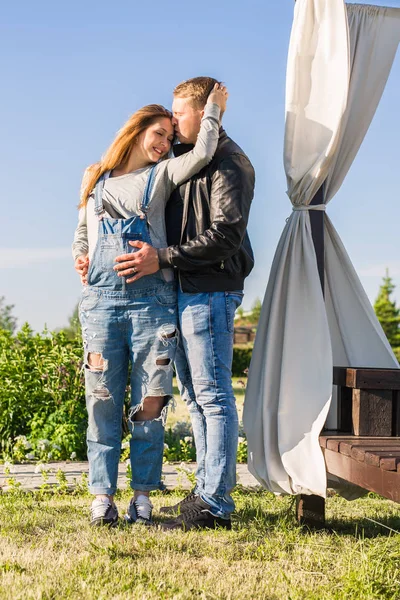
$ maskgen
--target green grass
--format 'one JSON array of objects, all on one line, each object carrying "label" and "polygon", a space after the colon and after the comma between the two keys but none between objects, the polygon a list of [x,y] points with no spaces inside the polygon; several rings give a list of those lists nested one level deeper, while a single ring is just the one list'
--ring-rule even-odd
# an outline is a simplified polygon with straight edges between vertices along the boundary
[{"label": "green grass", "polygon": [[[166,428],[171,427],[177,422],[182,421],[190,421],[189,414],[184,401],[181,399],[175,379],[174,380],[174,387],[173,391],[176,404],[175,411],[170,410],[169,409]],[[234,392],[239,416],[239,421],[242,421],[243,406],[244,402],[245,390],[243,384],[247,383],[245,378],[232,377],[232,383]]]},{"label": "green grass", "polygon": [[[385,598],[394,600],[400,598],[400,535],[385,528],[400,529],[399,505],[372,496],[349,503],[335,496],[327,500],[327,522],[335,531],[313,532],[301,529],[294,520],[293,500],[288,497],[276,498],[270,493],[239,490],[235,492],[237,510],[232,531],[163,532],[156,528],[141,527],[108,529],[91,529],[88,524],[88,497],[56,496],[11,493],[0,495],[0,596],[3,600],[32,599],[97,599],[174,599],[235,600],[273,599],[296,600],[333,599],[360,600]],[[156,508],[177,501],[178,494],[158,495],[152,497]],[[129,495],[118,498],[118,504],[122,513]],[[378,521],[383,525],[376,525],[367,519]]]}]

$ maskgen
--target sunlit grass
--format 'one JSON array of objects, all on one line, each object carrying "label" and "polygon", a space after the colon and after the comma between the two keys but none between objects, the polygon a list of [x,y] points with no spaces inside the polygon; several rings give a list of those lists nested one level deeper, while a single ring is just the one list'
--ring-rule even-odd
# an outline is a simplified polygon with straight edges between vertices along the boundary
[{"label": "sunlit grass", "polygon": [[[108,529],[91,529],[88,523],[89,498],[80,496],[43,497],[31,494],[3,494],[0,499],[0,597],[6,600],[38,598],[45,599],[193,599],[315,599],[332,600],[398,599],[400,587],[400,536],[385,528],[400,529],[399,507],[389,501],[371,497],[349,503],[337,497],[329,498],[327,502],[328,525],[334,526],[335,531],[311,532],[300,528],[294,520],[293,500],[288,497],[276,498],[270,493],[238,490],[235,494],[237,510],[232,531],[163,532],[156,528],[141,527]],[[153,496],[154,507],[176,502],[180,495]],[[126,494],[118,499],[121,514],[129,498]],[[378,521],[383,525],[376,525],[367,519]]]}]

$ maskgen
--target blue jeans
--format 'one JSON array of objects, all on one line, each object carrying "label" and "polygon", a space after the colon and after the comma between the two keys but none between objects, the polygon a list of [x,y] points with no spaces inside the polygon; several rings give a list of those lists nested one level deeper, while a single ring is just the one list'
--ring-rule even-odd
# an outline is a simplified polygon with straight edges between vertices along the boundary
[{"label": "blue jeans", "polygon": [[230,493],[236,484],[236,464],[238,433],[238,418],[232,384],[233,332],[235,311],[241,303],[243,295],[241,292],[219,292],[192,294],[184,293],[178,290],[179,325],[181,334],[175,360],[175,364],[182,397],[186,401],[192,422],[198,465],[196,475],[196,493],[211,506],[212,513],[226,519],[234,509],[234,503]]},{"label": "blue jeans", "polygon": [[[126,391],[129,363],[131,364],[130,385],[131,404],[129,423],[132,434],[130,444],[132,477],[131,488],[138,490],[148,491],[163,488],[161,476],[164,441],[164,428],[168,401],[172,396],[172,369],[177,341],[177,310],[175,285],[155,280],[146,289],[131,289],[125,292],[93,287],[84,288],[80,305],[80,316],[84,346],[84,361],[88,418],[87,440],[89,467],[89,484],[91,493],[114,495],[117,488],[118,465],[120,456],[124,400]],[[135,421],[134,415],[141,408],[144,398],[151,396],[165,396],[165,406],[159,418],[147,421]],[[100,358],[101,366],[96,366]],[[149,285],[150,277],[145,281]]]}]

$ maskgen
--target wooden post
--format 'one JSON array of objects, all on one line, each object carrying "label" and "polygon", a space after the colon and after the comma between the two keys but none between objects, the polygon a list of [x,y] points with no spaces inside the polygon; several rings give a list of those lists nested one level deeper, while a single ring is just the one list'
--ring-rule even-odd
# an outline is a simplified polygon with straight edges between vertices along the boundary
[{"label": "wooden post", "polygon": [[325,525],[325,501],[322,497],[314,495],[298,495],[296,498],[296,509],[298,522],[302,525],[304,525],[312,529],[322,529]]},{"label": "wooden post", "polygon": [[398,437],[400,433],[400,409],[398,400],[400,387],[400,370],[387,368],[333,367],[333,382],[340,389],[339,400],[339,432],[352,432],[357,436]]},{"label": "wooden post", "polygon": [[393,394],[392,390],[352,389],[352,417],[355,436],[373,436],[390,437],[392,434],[392,417],[393,411],[392,404]]},{"label": "wooden post", "polygon": [[[312,495],[305,495],[301,494],[296,497],[296,515],[299,523],[315,529],[323,528],[325,525],[325,501],[323,497]],[[309,212],[312,235],[316,255],[318,270],[322,291],[324,295],[324,211],[311,210]],[[323,203],[323,184],[317,192],[310,204],[313,205],[318,205]]]},{"label": "wooden post", "polygon": [[[325,278],[324,270],[325,266],[324,261],[324,211],[311,210],[309,212],[312,236],[317,262],[318,271],[323,295],[325,291]],[[323,204],[323,184],[317,192],[309,205],[316,205]]]},{"label": "wooden post", "polygon": [[353,430],[352,413],[352,389],[347,387],[337,385],[338,393],[338,431],[351,434]]},{"label": "wooden post", "polygon": [[400,437],[400,394],[398,390],[393,390],[392,405],[393,414],[392,421],[392,436],[396,436]]}]

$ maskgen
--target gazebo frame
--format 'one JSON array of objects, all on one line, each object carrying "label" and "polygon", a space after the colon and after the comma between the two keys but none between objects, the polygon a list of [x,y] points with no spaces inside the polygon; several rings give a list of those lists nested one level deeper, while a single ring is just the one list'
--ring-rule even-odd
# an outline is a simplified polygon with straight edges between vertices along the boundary
[{"label": "gazebo frame", "polygon": [[[320,443],[328,473],[369,491],[373,491],[385,497],[400,503],[400,370],[392,369],[355,369],[347,367],[334,367],[333,383],[338,386],[338,429],[334,431],[324,430],[320,437]],[[325,499],[319,496],[301,494],[296,497],[296,515],[299,522],[310,527],[319,528],[325,526]],[[325,293],[324,234],[324,212],[314,210],[309,212],[312,235],[322,292]],[[315,195],[310,204],[318,205],[323,203],[323,184]]]}]

